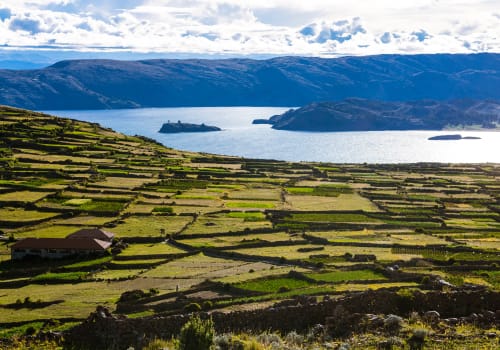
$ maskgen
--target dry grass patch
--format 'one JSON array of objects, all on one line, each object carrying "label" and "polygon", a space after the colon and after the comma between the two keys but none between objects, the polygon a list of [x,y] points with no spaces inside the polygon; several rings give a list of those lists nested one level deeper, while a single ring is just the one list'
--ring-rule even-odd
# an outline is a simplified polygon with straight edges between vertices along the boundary
[{"label": "dry grass patch", "polygon": [[10,260],[11,256],[10,253],[10,249],[8,245],[4,243],[3,243],[1,244],[0,245],[0,262]]},{"label": "dry grass patch", "polygon": [[59,215],[59,213],[52,213],[42,212],[31,210],[27,210],[15,208],[0,208],[0,217],[2,221],[11,222],[19,222],[28,223],[32,221],[42,220],[43,219],[47,219]]},{"label": "dry grass patch", "polygon": [[18,299],[24,300],[27,296],[34,300],[41,300],[46,302],[62,300],[63,301],[40,309],[1,309],[2,322],[14,322],[31,321],[39,319],[60,318],[69,317],[86,318],[90,312],[93,312],[98,305],[108,306],[112,309],[121,292],[110,288],[108,284],[104,282],[84,282],[73,284],[59,284],[53,288],[42,285],[34,284],[15,289],[17,290],[13,294],[11,289],[0,289],[0,304],[9,304],[14,303]]},{"label": "dry grass patch", "polygon": [[500,250],[500,238],[483,238],[479,239],[458,239],[458,241],[463,243],[472,247],[476,247],[482,249],[493,249]]},{"label": "dry grass patch", "polygon": [[207,215],[205,216],[201,216],[183,232],[183,235],[196,234],[218,233],[234,231],[243,231],[244,229],[265,228],[271,227],[271,223],[267,221],[247,221],[243,218],[236,218],[224,217]]},{"label": "dry grass patch", "polygon": [[283,257],[287,259],[309,259],[311,255],[320,254],[327,254],[330,256],[342,256],[347,253],[354,255],[359,254],[375,254],[378,260],[388,261],[403,260],[409,260],[413,258],[422,258],[422,255],[412,254],[400,254],[392,253],[390,248],[365,247],[347,246],[323,246],[324,249],[312,252],[308,251],[298,251],[305,249],[322,247],[319,245],[313,245],[305,244],[303,245],[284,246],[274,247],[244,248],[232,250],[238,253],[252,255],[275,257]]},{"label": "dry grass patch", "polygon": [[281,189],[278,187],[270,187],[268,188],[251,188],[247,189],[239,190],[229,193],[228,198],[235,200],[253,200],[276,201],[280,201]]},{"label": "dry grass patch", "polygon": [[114,163],[115,160],[110,158],[92,158],[72,156],[62,155],[47,154],[39,155],[37,154],[19,153],[14,154],[14,158],[19,158],[28,159],[34,161],[51,163],[49,162],[63,162],[70,161],[73,163],[88,164],[92,163],[97,164],[109,164]]},{"label": "dry grass patch", "polygon": [[63,238],[70,234],[75,232],[79,229],[78,227],[62,225],[53,225],[47,226],[43,225],[45,226],[34,229],[15,233],[15,238],[26,238],[30,237],[39,238]]},{"label": "dry grass patch", "polygon": [[89,215],[81,215],[67,219],[55,220],[54,223],[56,225],[67,225],[88,226],[102,226],[109,222],[113,221],[117,219],[116,217],[100,217]]},{"label": "dry grass patch", "polygon": [[293,210],[361,210],[369,212],[376,212],[380,210],[368,199],[363,197],[356,193],[350,194],[341,194],[336,197],[328,197],[305,195],[286,195],[286,208]]},{"label": "dry grass patch", "polygon": [[143,274],[144,277],[169,278],[189,278],[198,277],[206,279],[207,278],[220,277],[232,275],[238,272],[248,272],[249,270],[245,266],[251,263],[241,261],[208,257],[200,253],[196,255],[178,259],[156,267]]},{"label": "dry grass patch", "polygon": [[241,245],[242,248],[247,244],[258,243],[263,241],[272,242],[283,241],[298,240],[303,238],[300,235],[292,236],[284,232],[278,232],[280,233],[264,234],[250,234],[242,236],[229,236],[209,237],[205,238],[183,239],[182,242],[192,246],[199,247],[224,247],[237,245]]},{"label": "dry grass patch", "polygon": [[148,183],[154,183],[158,182],[158,179],[152,178],[144,178],[122,177],[118,177],[108,176],[102,181],[97,182],[93,185],[97,186],[102,187],[116,188],[131,189],[140,187]]},{"label": "dry grass patch", "polygon": [[[227,283],[237,283],[260,278],[275,276],[280,275],[284,275],[290,272],[291,268],[288,266],[285,267],[263,263],[254,263],[245,266],[250,269],[246,272],[244,272],[214,279],[216,281]],[[301,268],[295,268],[292,270],[299,272],[309,272],[309,270]]]},{"label": "dry grass patch", "polygon": [[185,253],[184,251],[172,246],[165,243],[157,243],[153,244],[131,244],[124,250],[118,255],[121,257],[131,257],[141,255],[168,254],[170,255]]},{"label": "dry grass patch", "polygon": [[76,199],[80,198],[87,199],[95,199],[106,198],[120,200],[131,200],[133,196],[132,194],[121,194],[99,193],[79,192],[75,191],[64,191],[62,194],[63,197],[72,197]]},{"label": "dry grass patch", "polygon": [[38,192],[30,191],[16,191],[12,192],[0,194],[0,202],[21,202],[32,203],[42,199],[54,192]]},{"label": "dry grass patch", "polygon": [[123,220],[111,230],[121,237],[160,237],[162,228],[164,230],[164,234],[173,234],[178,232],[187,224],[192,221],[192,216],[132,216]]}]

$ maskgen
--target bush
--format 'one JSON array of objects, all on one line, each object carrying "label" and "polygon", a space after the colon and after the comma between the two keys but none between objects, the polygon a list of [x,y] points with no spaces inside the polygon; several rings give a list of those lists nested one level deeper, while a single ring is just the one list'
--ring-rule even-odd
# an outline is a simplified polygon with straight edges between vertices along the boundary
[{"label": "bush", "polygon": [[215,331],[213,322],[211,318],[207,320],[202,320],[197,316],[192,316],[181,329],[179,337],[179,350],[211,350],[214,346],[214,339]]},{"label": "bush", "polygon": [[171,347],[172,343],[172,342],[160,339],[155,339],[153,340],[147,344],[148,345],[142,349],[144,350],[165,350],[174,349]]},{"label": "bush", "polygon": [[202,308],[201,307],[198,303],[192,303],[188,304],[184,307],[185,311],[190,312],[197,312],[201,311]]}]

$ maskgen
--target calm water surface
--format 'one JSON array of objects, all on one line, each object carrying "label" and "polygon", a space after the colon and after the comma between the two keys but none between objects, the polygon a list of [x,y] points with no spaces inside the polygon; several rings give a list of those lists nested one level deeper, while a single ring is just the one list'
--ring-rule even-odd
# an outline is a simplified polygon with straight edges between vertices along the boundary
[{"label": "calm water surface", "polygon": [[[265,118],[287,111],[289,107],[208,107],[206,108],[156,108],[113,110],[88,110],[44,111],[50,114],[98,123],[129,135],[143,135],[157,140],[167,146],[177,149],[247,157],[293,161],[317,161],[341,163],[403,163],[426,162],[493,162],[500,163],[500,132],[466,131],[453,132],[431,131],[385,131],[363,132],[300,132],[273,130],[269,125],[251,125],[252,119]],[[220,127],[224,130],[220,132],[171,134],[161,134],[157,132],[164,122],[179,120],[183,122],[203,123]],[[464,136],[480,136],[481,140],[437,141],[428,141],[427,137],[458,132]]]}]

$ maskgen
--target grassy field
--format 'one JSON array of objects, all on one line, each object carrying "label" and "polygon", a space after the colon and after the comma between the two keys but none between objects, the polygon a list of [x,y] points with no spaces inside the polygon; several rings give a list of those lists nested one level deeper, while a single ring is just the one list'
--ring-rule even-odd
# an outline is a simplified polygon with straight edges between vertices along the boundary
[{"label": "grassy field", "polygon": [[0,208],[0,215],[1,221],[12,222],[20,222],[27,223],[35,221],[42,220],[57,216],[59,214],[55,213],[41,212],[34,210],[27,210],[16,208]]},{"label": "grassy field", "polygon": [[[14,333],[48,318],[64,324],[65,317],[84,319],[101,304],[115,311],[121,294],[128,291],[157,289],[159,293],[155,302],[138,303],[137,315],[150,315],[157,312],[184,313],[184,303],[214,301],[211,308],[224,310],[260,308],[301,295],[346,295],[355,291],[410,288],[426,290],[421,278],[442,278],[459,288],[467,284],[496,291],[500,290],[498,267],[500,263],[500,224],[499,187],[500,164],[398,164],[392,165],[295,163],[220,156],[172,150],[143,137],[124,135],[95,125],[0,107],[0,332],[10,332],[4,325],[16,323]],[[80,229],[96,227],[115,233],[115,247],[102,256],[75,259],[10,261],[10,247],[13,242],[27,237],[62,238]],[[387,272],[397,265],[412,277],[404,282]],[[15,302],[27,299],[35,302],[22,306]]]},{"label": "grassy field", "polygon": [[336,196],[327,196],[325,197],[317,195],[313,196],[305,195],[286,195],[286,202],[291,210],[302,210],[306,211],[311,210],[339,210],[343,211],[348,210],[361,210],[369,212],[379,211],[378,209],[372,202],[356,193],[348,194],[343,193]]},{"label": "grassy field", "polygon": [[192,221],[192,217],[188,216],[130,216],[120,222],[111,230],[121,237],[157,237],[168,234],[172,235],[179,232],[183,227]]}]

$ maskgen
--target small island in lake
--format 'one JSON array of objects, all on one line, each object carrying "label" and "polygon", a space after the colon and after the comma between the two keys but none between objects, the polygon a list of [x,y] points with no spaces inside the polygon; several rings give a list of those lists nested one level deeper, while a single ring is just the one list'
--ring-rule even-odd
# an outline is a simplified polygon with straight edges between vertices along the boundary
[{"label": "small island in lake", "polygon": [[221,131],[220,127],[205,125],[204,123],[200,124],[184,123],[180,121],[173,123],[175,122],[168,122],[163,124],[159,132],[162,133],[173,133],[196,132],[204,132]]},{"label": "small island in lake", "polygon": [[446,135],[441,135],[430,137],[429,136],[428,140],[453,140],[472,139],[482,139],[479,137],[469,136],[463,137],[459,134],[450,134]]}]

